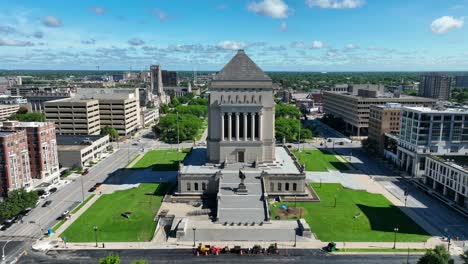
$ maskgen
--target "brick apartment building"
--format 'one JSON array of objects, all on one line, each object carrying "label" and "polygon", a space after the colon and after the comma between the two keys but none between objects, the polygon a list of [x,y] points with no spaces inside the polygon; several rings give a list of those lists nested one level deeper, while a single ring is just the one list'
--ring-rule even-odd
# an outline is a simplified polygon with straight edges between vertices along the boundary
[{"label": "brick apartment building", "polygon": [[21,130],[17,131],[1,131],[0,134],[0,196],[6,196],[8,192],[20,188],[30,189],[32,186],[32,182],[30,165],[26,130]]},{"label": "brick apartment building", "polygon": [[[23,131],[26,135],[26,140],[30,171],[30,176],[33,180],[32,187],[36,186],[43,182],[52,182],[58,180],[59,176],[59,165],[57,151],[57,143],[54,123],[50,122],[27,122],[9,121],[7,122],[0,123],[0,133],[4,133],[4,135]],[[9,148],[2,147],[0,150],[0,156],[4,156],[4,159],[12,155],[8,152]],[[2,170],[11,169],[4,166]],[[7,175],[3,171],[1,175]],[[23,187],[31,187],[29,186],[20,186]]]}]

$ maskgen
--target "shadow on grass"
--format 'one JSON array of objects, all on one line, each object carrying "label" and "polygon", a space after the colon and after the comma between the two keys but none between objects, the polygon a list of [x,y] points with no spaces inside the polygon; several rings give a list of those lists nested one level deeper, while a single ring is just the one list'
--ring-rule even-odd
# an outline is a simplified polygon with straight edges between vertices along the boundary
[{"label": "shadow on grass", "polygon": [[405,234],[426,235],[430,235],[410,218],[402,212],[399,208],[395,206],[385,207],[374,207],[361,204],[356,204],[369,220],[372,230],[375,230],[389,232],[394,232],[394,228],[398,228],[398,233]]}]

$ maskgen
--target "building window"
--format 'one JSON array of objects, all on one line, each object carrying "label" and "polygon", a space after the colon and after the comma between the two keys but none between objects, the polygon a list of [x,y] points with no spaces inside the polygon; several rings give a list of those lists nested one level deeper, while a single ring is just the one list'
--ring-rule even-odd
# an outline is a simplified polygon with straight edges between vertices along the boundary
[{"label": "building window", "polygon": [[194,183],[194,190],[197,191],[198,191],[199,187],[198,189],[199,186],[198,183]]},{"label": "building window", "polygon": [[204,181],[202,184],[202,191],[206,191],[206,184]]},{"label": "building window", "polygon": [[270,184],[270,191],[273,192],[274,192],[274,184],[272,181]]},{"label": "building window", "polygon": [[191,191],[191,183],[189,182],[187,182],[187,191]]},{"label": "building window", "polygon": [[297,183],[293,183],[293,191],[297,191]]},{"label": "building window", "polygon": [[278,183],[278,191],[282,191],[282,184],[280,183]]},{"label": "building window", "polygon": [[285,183],[285,191],[289,191],[289,183]]}]

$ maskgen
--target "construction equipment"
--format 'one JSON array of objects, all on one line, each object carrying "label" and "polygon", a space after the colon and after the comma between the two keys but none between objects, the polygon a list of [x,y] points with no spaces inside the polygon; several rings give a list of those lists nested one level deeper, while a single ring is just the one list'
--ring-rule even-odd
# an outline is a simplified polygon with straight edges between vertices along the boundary
[{"label": "construction equipment", "polygon": [[271,244],[267,249],[267,253],[270,254],[279,254],[279,252],[278,248],[277,243],[273,243],[275,244]]},{"label": "construction equipment", "polygon": [[202,243],[201,242],[197,248],[196,248],[194,253],[198,255],[201,254],[208,255],[209,252],[210,254],[210,245],[206,245]]},{"label": "construction equipment", "polygon": [[216,255],[220,255],[218,254],[222,252],[222,248],[220,247],[214,246],[214,245],[210,247],[210,250],[211,254]]},{"label": "construction equipment", "polygon": [[263,254],[265,251],[265,249],[259,245],[254,245],[250,250],[250,252],[248,253],[253,254]]}]

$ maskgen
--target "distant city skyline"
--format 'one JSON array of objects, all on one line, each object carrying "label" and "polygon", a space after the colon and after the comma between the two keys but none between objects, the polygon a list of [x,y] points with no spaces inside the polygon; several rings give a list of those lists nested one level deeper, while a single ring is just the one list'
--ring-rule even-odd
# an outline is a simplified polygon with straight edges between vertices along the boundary
[{"label": "distant city skyline", "polygon": [[63,1],[57,0],[43,1],[20,0],[4,2],[0,14],[0,69],[13,69],[95,70],[97,65],[102,70],[148,70],[150,64],[161,64],[165,70],[218,70],[239,49],[245,49],[249,56],[267,71],[463,71],[468,69],[468,32],[463,19],[468,13],[468,0],[423,0],[401,1],[351,0],[230,0],[197,1],[177,0],[166,1],[142,0],[137,2],[104,0]]}]

